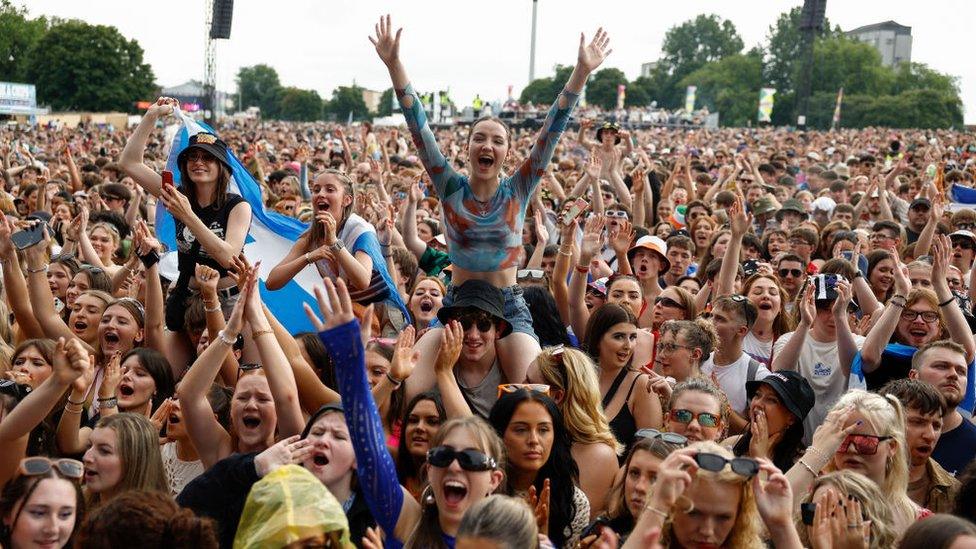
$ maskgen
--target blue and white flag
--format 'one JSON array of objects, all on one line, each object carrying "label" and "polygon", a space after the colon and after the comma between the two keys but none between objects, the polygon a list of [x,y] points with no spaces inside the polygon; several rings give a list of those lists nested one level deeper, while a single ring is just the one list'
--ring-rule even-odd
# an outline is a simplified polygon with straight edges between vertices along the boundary
[{"label": "blue and white flag", "polygon": [[961,209],[972,209],[976,210],[976,189],[953,183],[949,192],[950,196],[950,200],[949,211],[957,211]]},{"label": "blue and white flag", "polygon": [[[304,313],[302,303],[308,303],[317,310],[313,289],[316,284],[321,284],[321,278],[314,267],[306,267],[282,288],[273,292],[268,290],[264,283],[267,273],[287,255],[294,243],[308,226],[295,219],[264,209],[260,186],[232,151],[228,149],[228,160],[233,174],[227,191],[241,195],[251,206],[253,218],[243,250],[250,262],[262,261],[259,283],[262,298],[276,318],[293,334],[314,329]],[[160,263],[160,273],[169,280],[176,280],[177,274],[175,222],[160,200],[157,204],[156,219],[157,237],[172,251],[164,255]],[[187,147],[190,136],[202,132],[216,133],[208,126],[192,119],[178,110],[177,115],[182,123],[172,141],[166,169],[172,172],[175,185],[180,186],[180,174],[176,161],[180,152]]]}]

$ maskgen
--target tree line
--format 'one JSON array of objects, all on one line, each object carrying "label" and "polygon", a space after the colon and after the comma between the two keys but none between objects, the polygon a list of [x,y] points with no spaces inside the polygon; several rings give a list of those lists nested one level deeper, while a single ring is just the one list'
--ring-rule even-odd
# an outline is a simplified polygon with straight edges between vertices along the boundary
[{"label": "tree line", "polygon": [[[702,15],[669,29],[662,45],[663,54],[649,76],[628,81],[624,73],[617,68],[605,68],[592,76],[586,87],[586,100],[608,110],[616,106],[618,84],[626,84],[625,106],[646,106],[655,100],[660,108],[675,109],[683,107],[687,85],[697,86],[696,106],[720,112],[721,125],[742,126],[756,121],[760,88],[768,87],[777,89],[772,117],[773,125],[790,125],[796,122],[796,93],[801,67],[800,6],[779,15],[769,29],[764,43],[745,51],[743,42],[732,22],[713,15]],[[883,66],[879,52],[869,45],[846,37],[840,29],[825,21],[824,28],[815,38],[811,93],[807,124],[816,128],[830,127],[838,89],[845,89],[841,126],[857,128],[871,126],[932,128],[959,127],[963,125],[963,108],[957,79],[918,63],[903,63],[894,68]],[[521,92],[520,101],[548,104],[568,79],[571,67],[557,65],[554,76],[534,80]]]}]

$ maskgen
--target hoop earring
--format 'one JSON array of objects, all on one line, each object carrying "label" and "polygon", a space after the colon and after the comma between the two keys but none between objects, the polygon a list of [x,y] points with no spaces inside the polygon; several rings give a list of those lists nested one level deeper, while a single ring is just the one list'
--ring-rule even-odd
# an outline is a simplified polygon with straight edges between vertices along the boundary
[{"label": "hoop earring", "polygon": [[428,484],[424,489],[421,495],[421,499],[424,504],[430,506],[435,505],[436,501],[433,492],[432,486]]}]

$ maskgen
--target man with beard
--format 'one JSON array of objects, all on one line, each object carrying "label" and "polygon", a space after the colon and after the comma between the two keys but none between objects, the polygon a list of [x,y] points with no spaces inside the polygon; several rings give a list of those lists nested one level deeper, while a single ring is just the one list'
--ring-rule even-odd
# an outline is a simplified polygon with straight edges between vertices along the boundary
[{"label": "man with beard", "polygon": [[931,456],[936,444],[940,437],[944,417],[948,410],[944,399],[937,389],[928,384],[915,379],[898,379],[887,383],[878,394],[895,396],[901,403],[905,412],[906,434],[906,441],[910,466],[909,473],[908,495],[916,504],[935,513],[952,512],[953,500],[960,483],[934,460]]},{"label": "man with beard", "polygon": [[947,340],[940,340],[925,345],[914,354],[912,361],[912,368],[909,374],[909,379],[917,379],[936,388],[944,398],[949,411],[943,418],[942,433],[932,456],[944,469],[954,476],[965,468],[968,463],[976,456],[976,426],[964,416],[957,408],[966,396],[968,387],[967,378],[969,367],[966,362],[964,348],[957,343]]}]

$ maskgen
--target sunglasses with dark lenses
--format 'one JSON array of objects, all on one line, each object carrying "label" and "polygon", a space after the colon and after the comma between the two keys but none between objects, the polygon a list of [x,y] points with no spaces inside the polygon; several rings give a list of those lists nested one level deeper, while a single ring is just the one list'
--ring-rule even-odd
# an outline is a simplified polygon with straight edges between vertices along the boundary
[{"label": "sunglasses with dark lenses", "polygon": [[688,445],[688,439],[680,434],[668,432],[662,432],[658,430],[649,428],[645,428],[643,429],[639,429],[635,434],[635,438],[652,439],[659,439],[667,443],[684,446]]},{"label": "sunglasses with dark lenses", "polygon": [[690,424],[692,420],[697,420],[702,427],[713,428],[718,427],[720,423],[720,418],[718,415],[706,412],[696,414],[690,410],[684,409],[672,409],[669,414],[670,419],[679,423],[686,424]]},{"label": "sunglasses with dark lenses", "polygon": [[654,303],[661,306],[670,308],[674,308],[685,311],[686,307],[673,299],[664,296],[660,296],[655,298]]},{"label": "sunglasses with dark lenses", "polygon": [[695,455],[695,461],[701,469],[713,472],[720,472],[725,469],[726,465],[729,465],[734,473],[747,478],[751,478],[757,474],[759,470],[759,463],[755,459],[742,457],[729,459],[717,454],[702,452]]},{"label": "sunglasses with dark lenses", "polygon": [[430,465],[441,468],[447,468],[455,459],[463,470],[473,472],[481,472],[493,470],[498,466],[495,459],[483,453],[473,449],[457,450],[447,446],[440,446],[429,450],[427,456],[427,460]]},{"label": "sunglasses with dark lenses", "polygon": [[699,452],[695,457],[695,463],[704,470],[719,473],[723,471],[726,465],[730,466],[733,473],[749,478],[755,477],[759,470],[759,462],[751,458],[735,458],[729,459],[723,456],[706,452]]},{"label": "sunglasses with dark lenses", "polygon": [[957,237],[957,238],[952,239],[951,243],[953,247],[959,246],[961,248],[965,250],[971,250],[976,249],[976,244],[971,239],[963,237],[961,238]]},{"label": "sunglasses with dark lenses", "polygon": [[84,467],[81,461],[66,458],[53,460],[45,457],[38,456],[28,458],[21,460],[20,469],[21,474],[28,476],[35,476],[44,475],[50,472],[52,468],[56,469],[61,476],[71,479],[81,479],[84,473]]},{"label": "sunglasses with dark lenses", "polygon": [[472,313],[460,316],[456,319],[460,324],[463,330],[466,331],[470,329],[472,325],[476,325],[478,330],[483,333],[490,331],[494,324],[492,317],[483,313]]},{"label": "sunglasses with dark lenses", "polygon": [[791,276],[795,278],[799,278],[803,275],[803,271],[799,269],[793,269],[781,268],[778,272],[780,278],[784,279],[789,276]]},{"label": "sunglasses with dark lenses", "polygon": [[875,455],[881,442],[893,438],[892,436],[880,436],[861,434],[849,434],[844,440],[838,451],[841,453],[849,453],[849,447],[853,444],[858,454],[863,455]]},{"label": "sunglasses with dark lenses", "polygon": [[506,393],[515,393],[521,390],[523,390],[538,394],[542,394],[548,396],[550,395],[550,386],[546,384],[533,384],[527,383],[523,384],[512,383],[506,384],[498,385],[498,398],[501,398],[502,395]]},{"label": "sunglasses with dark lenses", "polygon": [[933,323],[939,321],[939,313],[932,311],[918,311],[906,309],[900,313],[901,319],[912,322],[914,322],[917,318],[921,317],[924,322]]}]

